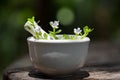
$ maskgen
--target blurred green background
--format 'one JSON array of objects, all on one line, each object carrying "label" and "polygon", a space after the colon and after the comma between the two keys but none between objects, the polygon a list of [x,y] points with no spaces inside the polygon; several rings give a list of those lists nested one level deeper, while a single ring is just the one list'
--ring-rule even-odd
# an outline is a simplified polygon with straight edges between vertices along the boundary
[{"label": "blurred green background", "polygon": [[51,29],[49,25],[49,21],[54,20],[59,20],[60,22],[60,28],[64,30],[63,31],[62,33],[71,34],[73,33],[73,28],[82,27],[86,26],[87,24],[90,28],[94,28],[94,30],[90,35],[90,39],[91,37],[92,41],[99,40],[107,40],[115,42],[119,44],[120,42],[120,0],[0,0],[0,72],[1,72],[9,65],[18,58],[28,53],[27,44],[26,38],[31,35],[29,33],[25,31],[23,27],[25,23],[27,18],[30,17],[35,16],[36,18],[36,20],[40,20],[40,23],[39,23],[42,27],[42,28],[46,30]]}]

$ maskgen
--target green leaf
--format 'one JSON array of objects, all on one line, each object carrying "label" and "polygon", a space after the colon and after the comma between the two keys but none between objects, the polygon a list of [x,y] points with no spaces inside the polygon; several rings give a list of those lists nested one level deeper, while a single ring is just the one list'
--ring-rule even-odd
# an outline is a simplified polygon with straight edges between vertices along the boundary
[{"label": "green leaf", "polygon": [[88,33],[92,31],[94,30],[92,29],[91,29],[87,26],[86,26],[83,28],[84,32],[84,33]]},{"label": "green leaf", "polygon": [[31,28],[32,27],[28,26],[28,29],[31,30]]},{"label": "green leaf", "polygon": [[30,22],[30,23],[35,29],[34,21],[35,23],[35,17],[33,16],[32,18],[28,18],[27,21]]},{"label": "green leaf", "polygon": [[83,29],[84,33],[81,37],[82,40],[84,38],[87,37],[88,34],[94,30],[95,29],[91,29],[87,26],[86,25]]},{"label": "green leaf", "polygon": [[50,33],[52,33],[52,31],[47,31]]},{"label": "green leaf", "polygon": [[55,32],[58,33],[62,32],[62,30],[60,29]]},{"label": "green leaf", "polygon": [[73,40],[75,39],[75,36],[70,36],[70,39]]},{"label": "green leaf", "polygon": [[49,38],[48,37],[47,33],[45,33],[43,34],[44,38],[45,39]]},{"label": "green leaf", "polygon": [[36,39],[37,39],[41,38],[39,37],[39,33],[36,32],[36,37],[35,35]]},{"label": "green leaf", "polygon": [[63,34],[62,38],[63,36],[63,39],[69,39],[69,36],[65,34]]},{"label": "green leaf", "polygon": [[55,33],[53,31],[49,31],[49,35],[50,34],[54,35]]},{"label": "green leaf", "polygon": [[53,34],[49,33],[49,35],[53,37]]},{"label": "green leaf", "polygon": [[32,23],[34,23],[35,19],[34,15],[32,18],[31,18],[26,19]]},{"label": "green leaf", "polygon": [[42,32],[39,32],[40,37],[42,34]]}]

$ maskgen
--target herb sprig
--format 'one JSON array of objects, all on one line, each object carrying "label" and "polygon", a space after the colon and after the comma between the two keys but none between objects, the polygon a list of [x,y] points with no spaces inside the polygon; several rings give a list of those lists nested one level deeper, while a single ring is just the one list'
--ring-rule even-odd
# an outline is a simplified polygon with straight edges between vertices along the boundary
[{"label": "herb sprig", "polygon": [[59,29],[59,21],[50,21],[50,23],[49,23],[53,30],[52,31],[48,31],[50,32],[48,33],[41,28],[41,25],[40,27],[36,21],[35,22],[35,17],[31,17],[33,18],[28,18],[27,21],[24,26],[25,30],[26,30],[33,35],[34,38],[40,40],[38,39],[52,40],[56,40],[60,39],[64,40],[68,39],[73,40],[78,39],[82,39],[88,36],[89,33],[93,31],[93,29],[92,29],[87,26],[83,27],[83,31],[82,29],[78,27],[79,28],[74,28],[73,33],[74,31],[74,35],[72,35],[62,34],[62,37],[58,37],[57,34],[61,33],[62,31],[63,30]]}]

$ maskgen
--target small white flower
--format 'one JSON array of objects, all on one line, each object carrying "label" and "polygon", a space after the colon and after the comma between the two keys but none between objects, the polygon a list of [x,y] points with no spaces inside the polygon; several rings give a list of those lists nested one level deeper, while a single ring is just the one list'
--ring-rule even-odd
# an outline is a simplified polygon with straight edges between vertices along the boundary
[{"label": "small white flower", "polygon": [[50,24],[52,27],[53,28],[60,28],[58,27],[59,25],[59,21],[53,21],[55,22],[51,21]]},{"label": "small white flower", "polygon": [[82,30],[79,28],[75,29],[77,28],[74,28],[74,33],[76,34],[80,34]]}]

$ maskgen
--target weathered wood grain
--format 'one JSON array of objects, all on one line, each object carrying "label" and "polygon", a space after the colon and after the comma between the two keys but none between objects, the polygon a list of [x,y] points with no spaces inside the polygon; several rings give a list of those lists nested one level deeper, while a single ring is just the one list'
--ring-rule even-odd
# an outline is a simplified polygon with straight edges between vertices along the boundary
[{"label": "weathered wood grain", "polygon": [[[11,69],[7,70],[6,71],[4,75],[4,80],[82,80],[80,79],[85,80],[120,80],[120,64],[116,63],[112,64],[113,63],[110,63],[106,64],[102,64],[92,65],[88,65],[86,66],[81,69],[81,70],[82,71],[77,74],[72,74],[77,76],[73,76],[65,77],[67,76],[57,77],[55,76],[54,78],[49,76],[47,76],[41,73],[37,73],[37,71],[35,75],[34,73],[36,72],[33,72],[37,70],[36,69],[32,67],[20,68]],[[31,71],[33,74],[30,75]]]}]

